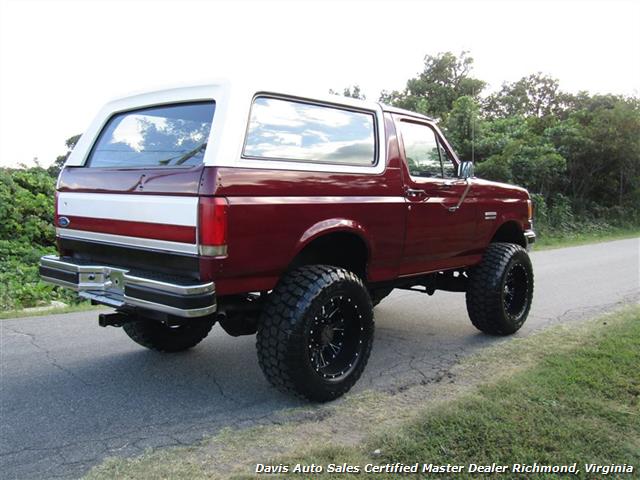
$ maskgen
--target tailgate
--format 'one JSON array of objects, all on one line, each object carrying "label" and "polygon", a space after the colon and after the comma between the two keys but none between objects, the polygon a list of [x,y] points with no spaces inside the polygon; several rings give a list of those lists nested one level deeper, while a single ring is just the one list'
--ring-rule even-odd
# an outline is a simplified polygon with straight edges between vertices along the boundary
[{"label": "tailgate", "polygon": [[168,104],[115,113],[107,121],[88,152],[83,166],[65,167],[60,175],[57,197],[56,225],[60,254],[65,257],[145,271],[163,272],[199,279],[197,232],[198,214],[198,192],[204,169],[202,162],[208,142],[215,106],[213,101]]},{"label": "tailgate", "polygon": [[[116,266],[183,275],[188,277],[199,278],[197,232],[198,196],[119,193],[104,193],[79,191],[61,186],[57,200],[56,231],[61,255]],[[192,172],[198,179],[202,172]],[[112,181],[111,188],[116,187]]]}]

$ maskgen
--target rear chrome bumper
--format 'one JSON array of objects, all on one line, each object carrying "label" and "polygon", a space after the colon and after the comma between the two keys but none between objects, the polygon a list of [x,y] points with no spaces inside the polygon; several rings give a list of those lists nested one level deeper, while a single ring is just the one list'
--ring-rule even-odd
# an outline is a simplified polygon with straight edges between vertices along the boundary
[{"label": "rear chrome bumper", "polygon": [[214,282],[194,284],[189,279],[169,280],[143,275],[135,275],[128,270],[111,266],[84,263],[73,259],[47,255],[40,259],[40,276],[43,281],[75,290],[80,296],[115,308],[134,307],[157,311],[182,317],[201,317],[215,312],[217,307]]},{"label": "rear chrome bumper", "polygon": [[536,235],[534,231],[532,230],[527,230],[524,232],[524,236],[526,241],[527,246],[527,250],[531,250],[531,246],[536,240]]}]

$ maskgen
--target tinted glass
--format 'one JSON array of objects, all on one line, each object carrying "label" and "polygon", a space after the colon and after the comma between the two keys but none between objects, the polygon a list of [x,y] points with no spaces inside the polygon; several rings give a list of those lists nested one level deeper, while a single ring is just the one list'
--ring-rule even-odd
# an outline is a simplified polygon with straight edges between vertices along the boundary
[{"label": "tinted glass", "polygon": [[443,174],[439,151],[439,145],[434,131],[427,126],[408,122],[400,122],[400,128],[410,175],[421,177],[442,177]]},{"label": "tinted glass", "polygon": [[443,167],[444,178],[457,178],[457,168],[456,164],[451,157],[439,141],[440,146],[440,150]]},{"label": "tinted glass", "polygon": [[88,167],[171,167],[196,165],[202,163],[214,113],[215,102],[198,102],[200,103],[179,104],[135,110],[114,115],[103,129],[88,159]]},{"label": "tinted glass", "polygon": [[337,164],[372,165],[375,161],[374,115],[370,114],[273,98],[259,97],[253,103],[244,151],[244,156],[261,158],[319,162]]}]

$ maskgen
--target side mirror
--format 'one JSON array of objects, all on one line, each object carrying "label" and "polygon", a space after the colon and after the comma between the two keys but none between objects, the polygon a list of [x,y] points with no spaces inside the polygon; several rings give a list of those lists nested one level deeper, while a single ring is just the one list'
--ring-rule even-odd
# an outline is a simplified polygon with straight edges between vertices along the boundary
[{"label": "side mirror", "polygon": [[458,177],[465,180],[469,178],[474,177],[475,173],[474,172],[474,166],[473,162],[469,161],[464,161],[460,163],[458,171]]}]

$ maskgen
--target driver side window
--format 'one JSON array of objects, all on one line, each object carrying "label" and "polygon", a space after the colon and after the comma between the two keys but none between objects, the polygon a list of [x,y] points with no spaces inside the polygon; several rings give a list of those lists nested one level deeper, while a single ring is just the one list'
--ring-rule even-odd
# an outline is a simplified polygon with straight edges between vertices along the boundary
[{"label": "driver side window", "polygon": [[405,155],[410,175],[414,177],[449,178],[454,178],[457,176],[456,165],[440,142],[434,130],[427,125],[415,123],[407,121],[401,121],[399,126],[404,146]]},{"label": "driver side window", "polygon": [[407,162],[410,175],[414,177],[433,177],[442,178],[443,174],[438,142],[434,131],[426,125],[402,121],[400,124],[400,129],[404,146],[405,156]]}]

